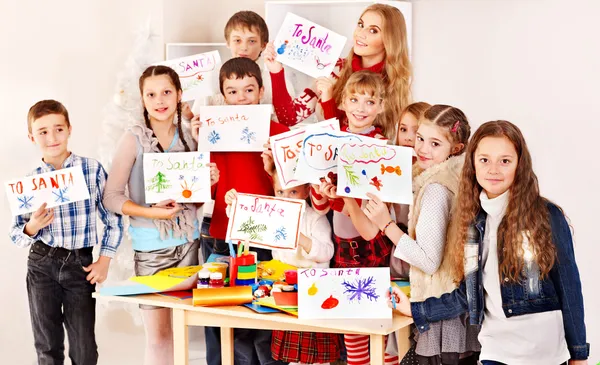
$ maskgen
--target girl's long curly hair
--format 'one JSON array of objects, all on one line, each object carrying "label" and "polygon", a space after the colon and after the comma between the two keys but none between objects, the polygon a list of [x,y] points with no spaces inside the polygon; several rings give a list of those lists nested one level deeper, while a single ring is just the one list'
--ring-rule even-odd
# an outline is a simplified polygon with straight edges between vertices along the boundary
[{"label": "girl's long curly hair", "polygon": [[479,127],[473,136],[467,148],[465,162],[460,183],[457,205],[455,205],[456,221],[450,233],[450,257],[455,265],[458,282],[464,278],[464,247],[467,240],[468,229],[481,209],[480,196],[482,189],[476,178],[474,155],[481,140],[487,137],[507,138],[514,146],[518,157],[514,181],[510,188],[508,204],[505,215],[497,229],[499,267],[500,278],[507,278],[514,283],[521,280],[524,267],[523,233],[528,236],[530,250],[543,278],[547,276],[556,261],[556,250],[553,240],[547,205],[548,201],[540,195],[538,180],[532,168],[532,159],[523,136],[518,127],[507,121],[499,120],[485,123]]}]

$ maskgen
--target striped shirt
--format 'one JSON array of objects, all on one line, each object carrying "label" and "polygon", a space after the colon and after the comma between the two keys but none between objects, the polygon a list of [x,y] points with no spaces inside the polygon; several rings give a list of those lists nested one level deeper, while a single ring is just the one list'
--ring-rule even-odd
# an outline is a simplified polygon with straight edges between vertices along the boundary
[{"label": "striped shirt", "polygon": [[[11,240],[19,247],[26,247],[37,241],[41,241],[52,247],[59,247],[71,250],[94,246],[98,242],[97,229],[97,219],[98,213],[104,225],[100,251],[100,256],[114,257],[123,236],[123,226],[122,217],[105,209],[102,202],[103,192],[107,177],[107,173],[99,162],[93,159],[78,156],[72,153],[63,163],[62,168],[81,166],[90,195],[90,199],[59,206],[53,208],[55,215],[51,224],[43,228],[35,235],[31,237],[24,233],[25,226],[31,217],[32,213],[23,214],[13,218],[10,234]],[[54,166],[42,162],[40,166],[33,171],[28,176],[54,171]]]}]

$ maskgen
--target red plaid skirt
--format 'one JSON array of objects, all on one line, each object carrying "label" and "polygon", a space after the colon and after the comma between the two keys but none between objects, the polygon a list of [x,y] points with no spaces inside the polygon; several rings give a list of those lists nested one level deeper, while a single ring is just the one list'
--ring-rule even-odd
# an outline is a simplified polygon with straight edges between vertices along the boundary
[{"label": "red plaid skirt", "polygon": [[334,362],[340,358],[340,339],[338,334],[326,333],[299,332],[297,331],[281,331],[277,330],[273,331],[271,349],[273,359],[288,362],[298,362],[307,364],[324,363]]},{"label": "red plaid skirt", "polygon": [[358,267],[385,267],[389,266],[391,252],[393,245],[391,241],[385,236],[378,232],[376,237],[368,241],[359,236],[351,239],[343,239],[334,235],[334,239],[336,244],[336,251],[334,261],[335,268]]}]

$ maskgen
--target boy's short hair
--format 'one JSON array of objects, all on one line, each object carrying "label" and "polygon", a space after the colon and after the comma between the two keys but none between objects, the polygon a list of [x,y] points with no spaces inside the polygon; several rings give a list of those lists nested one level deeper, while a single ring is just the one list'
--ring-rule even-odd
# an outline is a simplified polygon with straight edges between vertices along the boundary
[{"label": "boy's short hair", "polygon": [[232,16],[228,21],[225,27],[224,32],[226,42],[228,43],[231,32],[235,29],[246,29],[251,31],[255,30],[259,33],[261,45],[268,43],[269,37],[269,33],[267,25],[264,19],[258,14],[252,11],[239,11]]},{"label": "boy's short hair", "polygon": [[221,94],[224,95],[223,86],[225,80],[233,78],[238,79],[246,77],[254,77],[258,84],[259,88],[263,87],[263,82],[260,68],[256,62],[248,58],[242,57],[236,57],[238,58],[233,58],[224,63],[221,68],[219,74],[219,82]]},{"label": "boy's short hair", "polygon": [[42,100],[34,104],[29,110],[27,119],[28,123],[28,130],[30,134],[32,131],[32,123],[36,120],[47,115],[54,114],[59,114],[64,117],[68,127],[71,127],[70,122],[67,110],[63,104],[55,100]]}]

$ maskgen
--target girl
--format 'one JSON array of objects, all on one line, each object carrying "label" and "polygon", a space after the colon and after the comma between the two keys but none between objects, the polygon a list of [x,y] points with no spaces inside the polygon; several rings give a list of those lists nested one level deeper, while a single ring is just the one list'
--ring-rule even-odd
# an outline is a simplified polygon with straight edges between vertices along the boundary
[{"label": "girl", "polygon": [[[145,122],[134,125],[124,134],[117,149],[105,190],[104,203],[108,209],[117,213],[131,216],[129,230],[135,252],[135,275],[151,275],[165,268],[198,265],[198,224],[195,216],[196,208],[194,204],[178,204],[171,200],[161,202],[152,206],[145,204],[143,165],[143,153],[154,152],[179,152],[196,150],[196,145],[189,133],[189,128],[183,128],[181,121],[181,99],[182,91],[179,77],[171,68],[164,66],[151,66],[144,71],[139,80],[139,86],[143,101]],[[173,360],[171,317],[171,309],[140,305],[145,326],[147,342],[145,354],[145,364],[171,364]],[[215,166],[210,164],[211,185],[218,181],[219,173]],[[127,186],[129,194],[125,192]]]},{"label": "girl", "polygon": [[466,281],[458,289],[440,298],[432,298],[423,303],[416,301],[410,304],[402,293],[395,292],[400,311],[408,315],[412,313],[419,331],[427,333],[430,321],[451,318],[468,309],[471,324],[482,324],[479,338],[482,348],[480,357],[483,364],[540,365],[566,364],[575,365],[586,364],[590,346],[586,342],[583,301],[578,269],[575,260],[570,228],[561,209],[540,195],[537,177],[533,171],[531,157],[521,131],[512,123],[505,121],[494,121],[483,124],[474,135],[466,154],[466,159],[460,182],[455,230],[449,243],[455,279]]},{"label": "girl", "polygon": [[[409,105],[402,111],[398,125],[396,136],[396,145],[413,148],[414,149],[419,120],[423,117],[425,111],[432,106],[425,102],[417,102]],[[408,278],[409,270],[409,264],[393,256],[390,259],[390,268],[392,277],[399,278]],[[409,209],[410,205],[400,204],[393,204],[397,224],[403,231],[407,231]],[[417,159],[413,154],[413,165]]]},{"label": "girl", "polygon": [[[391,244],[383,235],[377,233],[368,237],[361,235],[357,229],[357,225],[362,224],[367,219],[361,211],[360,202],[353,198],[339,198],[336,193],[336,185],[329,180],[318,185],[313,185],[311,196],[313,207],[321,214],[326,214],[331,208],[333,212],[333,225],[334,237],[337,247],[334,260],[334,267],[388,267]],[[385,139],[380,128],[380,117],[384,111],[385,86],[382,78],[378,74],[368,71],[359,71],[349,77],[344,90],[342,104],[346,113],[347,125],[342,126],[340,130],[374,138]],[[347,361],[349,365],[364,365],[370,361],[368,350],[369,336],[365,335],[344,335],[344,340],[347,350]],[[386,364],[397,364],[399,357],[386,355]]]},{"label": "girl", "polygon": [[[434,105],[426,111],[417,131],[415,149],[418,159],[413,169],[413,181],[414,201],[410,211],[407,234],[391,219],[387,205],[374,195],[368,194],[371,198],[364,211],[366,215],[380,231],[396,244],[394,256],[410,264],[411,299],[420,301],[430,297],[438,297],[455,289],[451,260],[447,259],[446,235],[453,199],[458,191],[459,175],[464,162],[464,149],[470,135],[470,126],[464,113],[456,108],[444,105]],[[477,340],[477,327],[464,327],[466,313],[459,317],[434,323],[430,332],[415,337],[414,355],[412,351],[408,354],[419,364],[477,364],[477,354],[479,347]]]},{"label": "girl", "polygon": [[265,64],[270,71],[273,88],[273,104],[280,123],[292,126],[304,120],[314,113],[318,100],[321,104],[324,113],[329,112],[343,119],[345,115],[338,107],[343,102],[343,90],[350,76],[355,72],[362,70],[368,70],[381,74],[385,82],[385,90],[389,101],[382,116],[383,134],[391,138],[402,109],[409,104],[411,68],[408,52],[405,20],[401,12],[395,7],[382,4],[373,4],[365,9],[360,17],[353,35],[353,46],[347,58],[338,60],[329,78],[324,77],[317,79],[315,87],[305,89],[302,95],[293,100],[287,92],[285,85],[284,72],[281,64],[275,61],[276,53],[273,44],[269,44],[265,52]]},{"label": "girl", "polygon": [[[308,268],[315,267],[328,268],[335,249],[331,240],[331,228],[326,216],[318,214],[313,208],[307,205],[302,222],[298,249],[294,251],[272,250],[273,258],[299,268]],[[313,364],[317,363],[321,364],[333,362],[339,359],[340,355],[339,335],[330,333],[316,333],[292,331],[273,331],[271,349],[273,359],[291,363]],[[273,178],[275,197],[301,199],[305,200],[309,198],[310,188],[308,184],[298,186],[287,189],[281,187],[277,174],[273,169],[272,163],[265,163],[265,169]],[[233,188],[225,196],[226,204],[231,205],[238,195]]]}]

